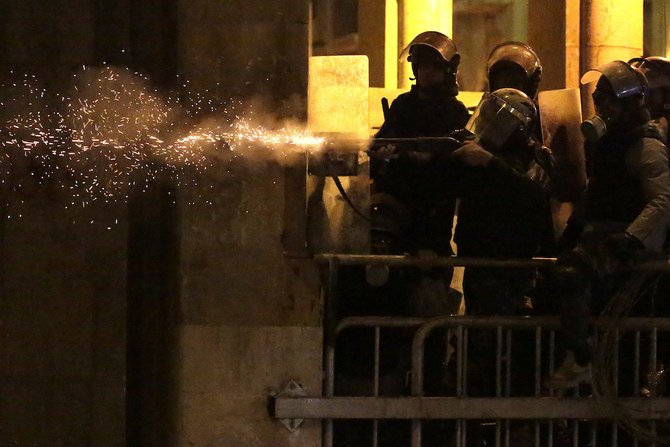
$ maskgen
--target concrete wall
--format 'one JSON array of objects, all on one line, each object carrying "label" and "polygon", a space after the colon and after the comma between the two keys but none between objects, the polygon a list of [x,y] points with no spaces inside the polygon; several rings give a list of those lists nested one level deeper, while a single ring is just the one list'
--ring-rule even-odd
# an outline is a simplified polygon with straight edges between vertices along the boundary
[{"label": "concrete wall", "polygon": [[125,209],[104,208],[90,209],[83,213],[65,211],[57,196],[38,193],[3,210],[13,217],[3,219],[2,236],[2,275],[0,309],[0,445],[14,446],[123,445],[125,436],[125,389],[126,223],[113,224],[117,214],[124,215]]},{"label": "concrete wall", "polygon": [[[6,188],[6,174],[3,168],[3,186],[0,192],[0,389],[0,446],[98,446],[123,445],[125,441],[126,297],[126,205],[97,207],[65,211],[66,200],[52,182],[41,186],[35,184],[27,173],[14,166],[12,174],[21,176],[25,186],[19,196]],[[1,1],[0,9],[0,70],[5,74],[8,69],[37,74],[42,84],[58,89],[67,83],[74,68],[95,59],[94,4],[87,0],[61,0],[46,2],[29,0],[24,2]]]},{"label": "concrete wall", "polygon": [[[180,426],[178,445],[213,446],[243,445],[247,446],[318,445],[320,441],[320,423],[310,422],[293,434],[267,417],[266,398],[294,378],[310,393],[319,394],[321,389],[321,351],[320,304],[317,274],[310,260],[287,260],[284,252],[305,256],[304,189],[304,170],[287,170],[275,163],[254,163],[243,160],[210,172],[206,190],[187,191],[181,201],[181,298],[182,318],[179,337],[180,367],[178,379]],[[308,4],[301,0],[215,2],[200,0],[180,3],[182,12],[179,31],[180,69],[198,90],[210,89],[225,97],[261,96],[256,105],[279,116],[289,114],[304,115],[307,77]],[[212,205],[187,205],[202,192],[210,198]]]},{"label": "concrete wall", "polygon": [[180,429],[178,445],[217,446],[318,445],[320,438],[320,423],[308,422],[295,433],[290,433],[276,422],[269,419],[266,411],[267,397],[271,391],[278,390],[294,378],[312,395],[321,392],[321,350],[320,305],[317,274],[310,260],[287,260],[283,251],[299,248],[301,244],[293,244],[305,236],[295,234],[304,215],[304,207],[291,207],[291,201],[301,196],[300,184],[291,180],[305,181],[304,174],[296,176],[286,175],[283,167],[273,164],[257,167],[241,163],[214,173],[207,194],[214,202],[212,206],[187,204],[202,191],[190,191],[191,196],[182,197],[181,253],[181,290],[182,324],[180,328],[179,397]]},{"label": "concrete wall", "polygon": [[[54,191],[38,185],[26,197],[6,196],[11,203],[23,201],[20,218],[2,220],[0,248],[0,446],[118,446],[122,445],[247,446],[318,445],[321,424],[311,422],[292,434],[267,416],[266,398],[294,378],[311,394],[319,394],[321,385],[321,309],[316,268],[305,256],[305,169],[284,167],[272,162],[252,165],[242,157],[231,164],[221,164],[199,180],[202,190],[177,186],[171,179],[162,179],[145,193],[133,193],[128,204],[65,212],[66,200]],[[302,0],[262,1],[196,1],[154,0],[148,2],[72,0],[9,2],[0,0],[0,67],[36,73],[52,88],[65,86],[77,65],[104,61],[131,66],[149,75],[156,85],[169,85],[177,73],[190,80],[193,90],[209,93],[219,99],[257,97],[256,102],[275,115],[304,117],[307,75],[308,3]]]},{"label": "concrete wall", "polygon": [[1,0],[0,8],[3,12],[0,16],[0,66],[9,67],[20,67],[24,70],[45,75],[50,83],[65,83],[73,68],[80,64],[94,62],[94,51],[95,43],[94,24],[95,12],[94,3],[89,0],[58,0],[46,2],[35,0],[16,2],[9,0]]},{"label": "concrete wall", "polygon": [[272,100],[269,108],[280,113],[292,112],[289,98],[305,95],[307,75],[306,67],[308,28],[308,3],[303,0],[281,0],[272,2],[236,0],[222,2],[209,0],[180,0],[179,5],[179,72],[192,82],[191,87],[197,91],[209,90],[225,97],[263,96],[265,100]]}]

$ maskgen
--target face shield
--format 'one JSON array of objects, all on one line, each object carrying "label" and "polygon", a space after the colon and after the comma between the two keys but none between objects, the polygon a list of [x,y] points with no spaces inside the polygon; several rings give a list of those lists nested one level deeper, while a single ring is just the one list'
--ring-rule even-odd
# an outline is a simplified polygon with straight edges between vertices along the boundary
[{"label": "face shield", "polygon": [[460,60],[460,56],[454,43],[448,36],[436,31],[426,31],[416,36],[403,50],[400,55],[399,60],[401,63],[405,60],[412,62],[411,58],[412,48],[417,45],[423,45],[432,48],[438,52],[445,62],[452,62],[452,59],[457,55]]},{"label": "face shield", "polygon": [[624,99],[636,95],[643,95],[646,89],[646,80],[641,73],[623,61],[613,61],[588,71],[581,77],[581,84],[587,84],[598,81],[602,75],[608,80],[612,87],[617,99]]},{"label": "face shield", "polygon": [[527,45],[521,42],[510,41],[500,44],[494,48],[489,56],[487,63],[487,72],[490,72],[491,68],[498,62],[507,61],[514,63],[524,70],[527,78],[530,78],[542,69],[539,58],[535,52]]},{"label": "face shield", "polygon": [[488,149],[502,147],[509,139],[515,131],[529,129],[535,116],[535,107],[527,95],[518,90],[506,88],[498,90],[492,93],[485,93],[472,116],[466,125],[466,129],[476,136],[483,146]]}]

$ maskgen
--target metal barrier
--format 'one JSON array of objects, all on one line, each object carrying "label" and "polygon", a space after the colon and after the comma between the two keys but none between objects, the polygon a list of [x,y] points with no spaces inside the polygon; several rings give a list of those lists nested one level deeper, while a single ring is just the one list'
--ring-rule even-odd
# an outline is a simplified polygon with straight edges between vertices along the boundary
[{"label": "metal barrier", "polygon": [[[639,397],[638,391],[643,385],[642,371],[657,369],[659,332],[670,334],[670,318],[626,318],[616,329],[617,349],[621,340],[632,357],[632,365],[626,365],[629,395],[619,395],[615,398],[580,396],[578,386],[568,395],[559,395],[542,388],[542,377],[554,370],[556,355],[555,331],[559,328],[559,319],[554,317],[478,317],[456,316],[433,318],[367,317],[351,317],[335,322],[335,303],[340,265],[366,265],[381,264],[406,266],[427,265],[411,258],[396,256],[321,256],[317,261],[328,264],[328,296],[324,326],[324,397],[276,397],[274,404],[274,416],[281,419],[324,419],[323,447],[333,446],[333,419],[368,419],[372,421],[371,446],[378,446],[378,425],[380,420],[397,419],[411,420],[411,446],[428,445],[423,437],[425,420],[453,420],[448,430],[453,439],[453,447],[467,446],[468,427],[485,420],[496,446],[510,446],[513,421],[524,421],[534,446],[572,445],[607,446],[632,445],[655,446],[654,442],[642,445],[632,438],[620,445],[621,433],[616,422],[621,416],[649,421],[649,430],[656,431],[656,420],[665,420],[663,428],[670,417],[670,398],[656,397],[652,388],[649,397]],[[336,339],[339,335],[352,328],[368,328],[373,332],[372,373],[369,396],[335,396]],[[411,346],[411,396],[380,396],[380,366],[381,330],[414,330]],[[454,365],[455,379],[452,395],[425,396],[424,360],[426,339],[437,329],[446,330],[446,338],[454,343],[449,362]],[[468,397],[468,381],[472,374],[468,367],[469,340],[471,331],[491,331],[495,336],[494,371],[495,392],[493,396]],[[514,368],[513,344],[523,330],[525,338],[532,333],[532,391],[529,395],[515,396],[512,375]],[[540,267],[552,264],[554,259],[508,260],[459,259],[455,258],[440,258],[428,265],[472,265],[492,267]],[[613,374],[618,393],[619,361],[617,357]],[[595,319],[595,329],[607,327],[607,319]],[[662,262],[645,268],[666,270],[668,263]],[[564,439],[558,443],[559,432]]]}]

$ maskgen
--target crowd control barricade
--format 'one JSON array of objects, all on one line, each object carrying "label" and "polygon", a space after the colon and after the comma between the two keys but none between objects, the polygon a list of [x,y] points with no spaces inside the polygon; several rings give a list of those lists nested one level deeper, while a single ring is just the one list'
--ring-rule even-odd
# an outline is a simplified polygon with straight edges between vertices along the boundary
[{"label": "crowd control barricade", "polygon": [[[489,317],[447,316],[431,318],[355,316],[336,320],[335,304],[338,290],[338,270],[343,265],[368,265],[417,266],[421,261],[405,256],[321,255],[316,260],[328,269],[324,321],[324,384],[322,396],[290,396],[273,398],[273,416],[279,419],[321,419],[323,423],[323,447],[333,446],[333,420],[369,420],[369,446],[379,446],[379,422],[396,419],[411,421],[407,445],[414,447],[435,445],[423,435],[428,421],[446,421],[441,445],[464,447],[468,445],[469,425],[485,426],[495,446],[515,446],[513,435],[515,427],[523,426],[528,439],[524,445],[545,446],[660,446],[670,434],[670,392],[662,387],[668,380],[660,363],[670,356],[670,317],[630,317],[619,320],[610,338],[612,361],[611,371],[593,371],[593,375],[605,373],[613,385],[608,394],[598,393],[597,387],[575,387],[565,391],[548,390],[543,387],[543,378],[554,370],[561,359],[558,317],[493,316]],[[375,340],[370,355],[373,368],[367,383],[370,390],[364,395],[335,395],[337,341],[340,335],[353,328],[368,328]],[[383,344],[381,331],[410,331],[412,335],[408,393],[389,397],[380,392],[380,352]],[[490,331],[495,339],[495,372],[495,390],[493,396],[470,397],[468,383],[476,372],[469,369],[468,357],[477,347],[469,344],[471,331]],[[445,331],[450,348],[445,363],[452,374],[453,386],[448,394],[432,395],[425,393],[425,341],[437,330]],[[551,266],[556,259],[540,258],[528,260],[471,259],[452,257],[435,260],[430,265],[453,266],[480,266],[506,268],[533,268]],[[531,355],[524,361],[533,371],[526,375],[528,394],[515,395],[513,345],[520,338],[531,342]],[[604,330],[611,330],[611,321],[603,317],[594,319],[594,345],[598,347],[598,335]],[[652,271],[669,271],[666,260],[643,265],[640,269]]]}]

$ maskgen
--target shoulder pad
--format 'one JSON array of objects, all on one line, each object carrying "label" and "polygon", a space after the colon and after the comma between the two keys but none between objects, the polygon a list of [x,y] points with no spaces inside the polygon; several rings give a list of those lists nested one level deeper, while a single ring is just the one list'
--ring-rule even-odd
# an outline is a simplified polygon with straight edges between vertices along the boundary
[{"label": "shoulder pad", "polygon": [[665,144],[666,140],[660,128],[654,122],[650,122],[644,129],[643,137],[657,139]]}]

